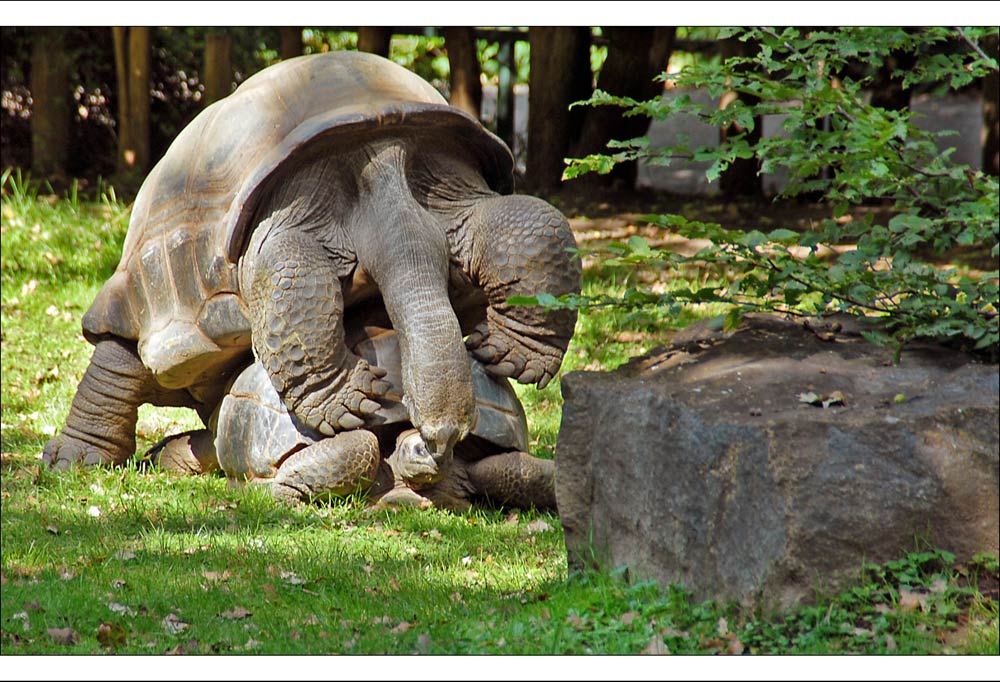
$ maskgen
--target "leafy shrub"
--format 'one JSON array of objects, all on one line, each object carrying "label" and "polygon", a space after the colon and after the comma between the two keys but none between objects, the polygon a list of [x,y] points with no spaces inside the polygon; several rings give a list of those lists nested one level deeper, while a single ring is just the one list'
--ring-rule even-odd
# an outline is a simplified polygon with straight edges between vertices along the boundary
[{"label": "leafy shrub", "polygon": [[[886,27],[853,27],[821,30],[755,28],[726,30],[721,38],[735,37],[748,44],[747,56],[692,63],[677,74],[662,74],[659,79],[673,82],[678,90],[705,89],[716,102],[726,92],[742,93],[725,108],[695,102],[688,94],[642,102],[597,91],[584,105],[627,107],[628,113],[662,119],[686,112],[717,128],[736,123],[744,130],[716,146],[651,148],[647,137],[609,143],[609,152],[569,161],[566,179],[590,172],[607,173],[618,163],[638,159],[665,166],[675,159],[708,161],[707,179],[714,182],[735,159],[758,158],[763,172],[787,169],[789,182],[777,200],[820,193],[834,215],[811,230],[737,231],[675,215],[648,216],[650,222],[692,239],[709,239],[713,244],[690,258],[652,248],[639,236],[617,247],[618,262],[674,269],[694,262],[720,275],[703,286],[660,294],[633,287],[621,297],[536,297],[533,302],[550,306],[583,307],[602,305],[678,308],[687,303],[718,301],[734,304],[725,321],[731,327],[750,309],[812,316],[840,312],[876,318],[882,323],[867,334],[874,341],[897,348],[915,338],[951,339],[996,357],[1000,339],[998,328],[998,179],[951,160],[952,149],[940,150],[936,134],[919,130],[908,110],[894,111],[870,105],[864,97],[873,75],[858,72],[857,63],[880,67],[894,54],[914,53],[915,67],[892,73],[905,86],[941,92],[964,87],[998,68],[997,60],[978,45],[997,28],[903,30]],[[989,271],[935,266],[956,250],[974,248],[989,255]],[[752,141],[749,136],[762,115],[784,113],[784,135]],[[885,225],[876,223],[870,211],[857,220],[850,216],[851,209],[874,202],[892,206],[894,215]],[[857,244],[830,262],[831,245]]]}]

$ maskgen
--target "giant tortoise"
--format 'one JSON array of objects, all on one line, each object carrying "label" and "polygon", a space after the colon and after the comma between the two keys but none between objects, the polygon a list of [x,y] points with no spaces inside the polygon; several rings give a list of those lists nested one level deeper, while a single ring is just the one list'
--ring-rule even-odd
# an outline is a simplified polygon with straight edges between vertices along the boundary
[{"label": "giant tortoise", "polygon": [[544,387],[557,371],[574,329],[575,312],[507,305],[510,295],[545,293],[557,295],[580,290],[580,264],[570,252],[575,243],[564,215],[541,199],[513,194],[512,156],[506,146],[474,118],[449,105],[426,81],[388,60],[360,52],[335,52],[288,59],[249,78],[230,96],[210,106],[181,132],[144,182],[135,202],[120,264],[83,318],[83,332],[95,348],[60,434],[46,444],[43,459],[54,466],[123,462],[134,454],[137,409],[140,404],[195,407],[204,419],[216,408],[233,373],[248,364],[252,350],[287,408],[303,423],[328,436],[370,424],[388,387],[383,370],[350,352],[344,338],[344,311],[384,306],[399,337],[405,405],[428,450],[443,457],[472,430],[475,402],[466,347],[493,374]]},{"label": "giant tortoise", "polygon": [[366,361],[386,369],[385,379],[391,386],[370,426],[327,436],[301,423],[289,412],[274,389],[263,366],[257,361],[238,374],[210,420],[209,429],[170,436],[151,450],[149,456],[164,469],[185,473],[207,473],[220,470],[235,484],[265,485],[279,500],[299,502],[365,492],[371,501],[385,505],[437,505],[462,509],[473,500],[482,498],[516,507],[555,508],[554,462],[527,454],[528,431],[524,409],[506,378],[491,376],[478,361],[470,357],[477,414],[471,433],[454,447],[454,458],[440,458],[429,452],[418,431],[410,427],[408,412],[402,402],[399,335],[384,326],[366,325],[360,342],[348,346]]}]

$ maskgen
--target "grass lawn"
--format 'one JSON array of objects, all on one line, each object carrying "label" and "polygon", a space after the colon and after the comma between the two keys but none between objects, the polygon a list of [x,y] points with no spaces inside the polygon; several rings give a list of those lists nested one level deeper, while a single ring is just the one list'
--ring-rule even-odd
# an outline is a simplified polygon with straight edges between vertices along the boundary
[{"label": "grass lawn", "polygon": [[[680,587],[626,581],[621,575],[567,575],[562,530],[556,514],[479,509],[463,514],[436,510],[373,511],[356,499],[289,510],[255,490],[232,490],[220,477],[182,478],[136,466],[55,473],[43,468],[38,453],[61,426],[92,349],[80,335],[80,318],[116,264],[127,225],[128,208],[107,193],[98,201],[40,195],[5,174],[2,205],[2,589],[0,654],[21,654],[485,654],[860,654],[998,653],[997,560],[991,556],[960,566],[946,553],[923,547],[889,565],[860,569],[858,585],[840,595],[818,595],[815,603],[781,619],[712,603],[694,603]],[[667,331],[691,320],[625,319],[622,313],[606,311],[583,315],[562,369],[610,369],[657,344]],[[545,458],[554,453],[561,408],[558,380],[543,391],[518,387],[529,417],[532,451]],[[140,453],[167,434],[201,426],[193,411],[142,407],[138,431]],[[587,269],[586,288],[605,292],[627,285],[624,273],[596,267]],[[691,319],[720,311],[690,310]],[[611,675],[628,675],[615,663]]]}]

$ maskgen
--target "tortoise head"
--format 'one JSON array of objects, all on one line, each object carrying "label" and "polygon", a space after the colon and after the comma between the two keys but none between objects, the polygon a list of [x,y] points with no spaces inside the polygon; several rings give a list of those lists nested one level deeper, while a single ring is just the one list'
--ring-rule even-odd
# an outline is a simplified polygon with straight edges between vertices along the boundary
[{"label": "tortoise head", "polygon": [[416,428],[402,432],[397,438],[395,450],[387,460],[397,481],[401,481],[415,489],[438,482],[450,469],[453,457],[453,443],[435,453],[429,448],[425,437]]}]

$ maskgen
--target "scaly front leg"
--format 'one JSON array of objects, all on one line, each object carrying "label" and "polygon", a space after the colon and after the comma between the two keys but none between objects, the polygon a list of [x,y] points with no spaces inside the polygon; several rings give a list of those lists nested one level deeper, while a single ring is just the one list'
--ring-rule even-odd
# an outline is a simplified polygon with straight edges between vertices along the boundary
[{"label": "scaly front leg", "polygon": [[513,377],[521,383],[534,383],[543,389],[557,372],[574,330],[577,314],[570,310],[548,311],[538,307],[507,305],[510,296],[546,293],[556,296],[581,290],[581,269],[579,260],[570,251],[577,246],[567,220],[560,212],[542,200],[530,196],[492,196],[477,204],[464,224],[465,230],[457,255],[473,281],[484,289],[489,303],[485,321],[478,325],[466,340],[467,348],[495,375]]},{"label": "scaly front leg", "polygon": [[391,385],[382,380],[384,370],[372,366],[349,351],[344,342],[342,291],[332,264],[320,245],[309,235],[292,230],[271,234],[261,225],[251,243],[242,272],[249,280],[249,303],[254,351],[288,409],[304,423],[327,435],[363,426],[368,418],[380,408],[377,399],[385,395]]}]

